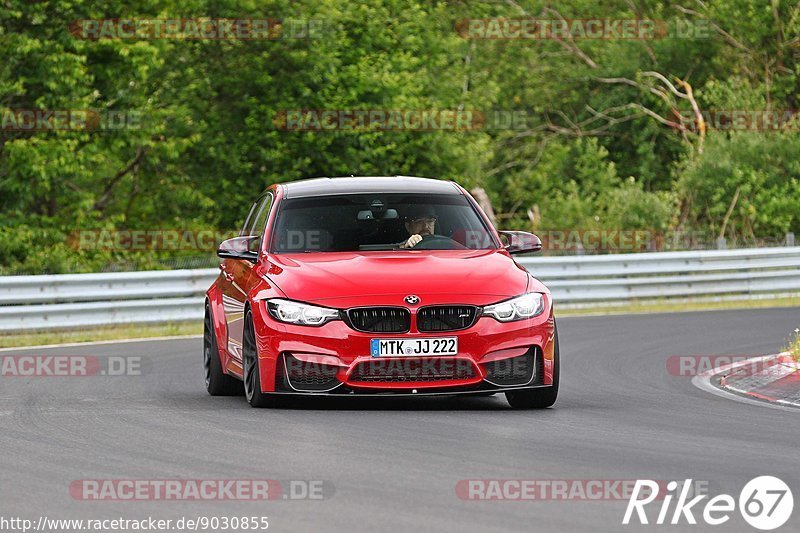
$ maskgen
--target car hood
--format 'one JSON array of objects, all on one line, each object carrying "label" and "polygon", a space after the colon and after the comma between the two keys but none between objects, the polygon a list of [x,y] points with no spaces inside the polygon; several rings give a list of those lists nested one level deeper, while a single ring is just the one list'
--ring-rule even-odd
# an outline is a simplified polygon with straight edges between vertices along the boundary
[{"label": "car hood", "polygon": [[323,302],[328,306],[385,305],[402,305],[402,299],[409,294],[422,297],[422,305],[447,302],[483,305],[521,294],[528,288],[548,292],[546,288],[528,275],[527,271],[517,265],[507,252],[499,250],[401,250],[384,252],[337,252],[271,255],[268,276],[288,298],[310,302]]}]

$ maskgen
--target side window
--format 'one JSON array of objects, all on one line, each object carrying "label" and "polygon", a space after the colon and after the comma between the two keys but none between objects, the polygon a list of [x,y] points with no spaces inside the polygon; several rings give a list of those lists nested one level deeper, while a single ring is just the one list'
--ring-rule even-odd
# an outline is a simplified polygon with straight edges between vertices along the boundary
[{"label": "side window", "polygon": [[256,211],[260,203],[260,200],[257,200],[252,206],[239,234],[239,236],[247,236],[249,229],[252,225],[253,220],[256,214]]},{"label": "side window", "polygon": [[260,246],[264,231],[273,200],[272,194],[270,193],[265,196],[260,203],[257,214],[253,218],[253,220],[249,230],[249,235],[255,235],[259,237],[259,239],[253,242],[252,249],[258,249]]}]

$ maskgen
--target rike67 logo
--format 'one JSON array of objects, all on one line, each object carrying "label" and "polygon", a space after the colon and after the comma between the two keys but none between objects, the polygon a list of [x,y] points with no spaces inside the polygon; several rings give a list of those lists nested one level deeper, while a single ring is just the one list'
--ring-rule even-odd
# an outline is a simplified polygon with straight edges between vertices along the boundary
[{"label": "rike67 logo", "polygon": [[[637,521],[645,525],[650,523],[645,507],[658,500],[660,507],[654,524],[659,525],[669,524],[674,525],[685,524],[694,525],[698,523],[695,513],[708,525],[720,525],[728,522],[737,508],[745,521],[754,528],[765,531],[777,529],[786,523],[791,516],[794,503],[791,489],[781,479],[771,476],[760,476],[749,481],[740,492],[738,502],[733,496],[726,494],[718,495],[701,504],[709,495],[701,494],[689,499],[692,480],[688,479],[681,485],[673,480],[666,485],[667,493],[660,498],[658,482],[651,480],[637,480],[622,522],[626,526]],[[674,500],[675,506],[671,508]]]}]

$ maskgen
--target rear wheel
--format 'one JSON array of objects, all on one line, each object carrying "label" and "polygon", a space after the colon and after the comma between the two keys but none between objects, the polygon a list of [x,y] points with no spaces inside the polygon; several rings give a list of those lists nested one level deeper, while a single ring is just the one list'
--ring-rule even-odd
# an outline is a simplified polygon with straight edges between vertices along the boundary
[{"label": "rear wheel", "polygon": [[273,396],[263,393],[261,389],[260,368],[258,362],[256,339],[252,317],[252,313],[249,308],[245,316],[243,340],[242,355],[244,378],[244,388],[246,399],[251,406],[259,408],[264,407],[271,407],[277,405],[277,399]]},{"label": "rear wheel", "polygon": [[224,373],[222,369],[216,337],[214,329],[210,306],[207,303],[205,307],[204,330],[204,344],[203,348],[204,358],[205,382],[206,388],[208,393],[213,396],[229,396],[241,394],[241,383],[234,378]]},{"label": "rear wheel", "polygon": [[556,401],[558,393],[560,377],[560,353],[557,326],[555,326],[554,337],[553,385],[545,388],[506,392],[506,398],[511,407],[517,409],[525,409],[546,408],[552,406]]}]

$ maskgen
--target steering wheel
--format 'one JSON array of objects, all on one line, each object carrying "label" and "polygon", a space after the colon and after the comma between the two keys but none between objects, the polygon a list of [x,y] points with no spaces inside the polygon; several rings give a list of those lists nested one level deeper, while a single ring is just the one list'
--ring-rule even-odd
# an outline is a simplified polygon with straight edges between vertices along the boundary
[{"label": "steering wheel", "polygon": [[421,241],[411,249],[432,250],[448,250],[465,249],[467,248],[455,240],[443,235],[423,235]]}]

